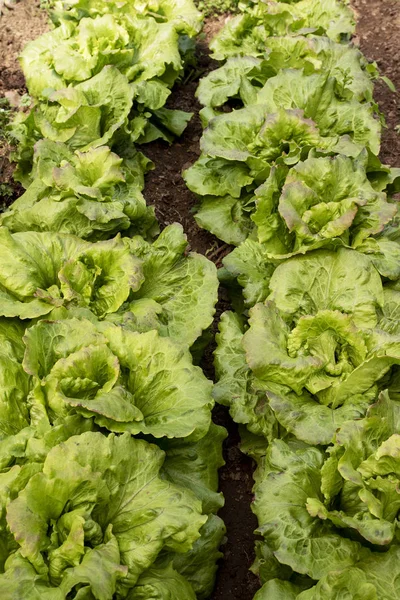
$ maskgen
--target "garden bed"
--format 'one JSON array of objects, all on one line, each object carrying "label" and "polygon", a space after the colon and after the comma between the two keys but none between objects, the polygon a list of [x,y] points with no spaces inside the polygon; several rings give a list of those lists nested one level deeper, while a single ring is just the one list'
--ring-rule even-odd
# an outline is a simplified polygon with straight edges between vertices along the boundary
[{"label": "garden bed", "polygon": [[[198,227],[193,218],[194,196],[186,187],[181,176],[182,170],[194,162],[199,154],[199,140],[202,130],[198,116],[199,106],[194,96],[198,77],[214,67],[207,54],[207,41],[224,21],[224,16],[217,19],[209,19],[205,28],[205,37],[198,42],[198,68],[176,92],[168,106],[196,113],[183,136],[169,147],[164,142],[154,142],[143,147],[144,153],[155,162],[156,168],[147,177],[144,194],[148,204],[154,205],[159,222],[164,226],[176,221],[183,225],[192,249],[205,255],[219,266],[222,258],[229,250],[228,246]],[[250,509],[252,494],[252,461],[240,453],[238,446],[239,438],[237,427],[229,417],[227,410],[217,406],[214,412],[215,421],[228,429],[229,436],[225,443],[225,466],[221,469],[220,484],[226,500],[225,506],[220,513],[227,526],[227,542],[224,547],[225,559],[221,564],[213,600],[251,600],[258,586],[257,580],[248,570],[254,558],[254,537],[251,532],[256,528],[256,520]],[[400,90],[400,14],[398,0],[355,0],[353,4],[358,13],[357,41],[368,59],[376,61],[382,74],[390,78],[396,87]],[[1,17],[1,31],[0,48],[3,58],[0,67],[0,96],[6,94],[10,99],[25,92],[23,76],[15,58],[27,40],[35,38],[47,28],[46,16],[36,1],[22,0],[10,11]],[[383,135],[381,158],[392,166],[400,166],[400,136],[396,129],[400,122],[399,95],[390,92],[384,83],[378,82],[375,89],[375,97],[387,121],[388,128]],[[12,169],[7,160],[8,147],[4,146],[0,154],[1,182],[11,184]],[[210,347],[202,365],[209,378],[213,378],[212,351]],[[222,291],[217,315],[227,307]],[[9,201],[20,193],[20,186],[13,186],[13,196],[3,199]]]}]

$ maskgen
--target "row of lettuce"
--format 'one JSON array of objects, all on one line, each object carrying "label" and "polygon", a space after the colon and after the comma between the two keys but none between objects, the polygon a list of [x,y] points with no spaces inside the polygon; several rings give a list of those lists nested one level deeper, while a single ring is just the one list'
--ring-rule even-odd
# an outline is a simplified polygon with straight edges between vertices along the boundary
[{"label": "row of lettuce", "polygon": [[394,192],[399,191],[399,170],[382,165],[379,159],[382,117],[372,99],[373,82],[380,74],[349,41],[355,25],[351,7],[336,0],[303,0],[285,3],[254,1],[243,3],[241,14],[231,19],[210,43],[214,58],[223,64],[200,82],[197,95],[204,107],[200,113],[205,127],[201,140],[201,157],[184,174],[188,186],[199,198],[197,222],[234,248],[226,257],[219,277],[230,291],[234,311],[222,314],[215,357],[218,380],[213,394],[217,401],[230,407],[232,418],[241,425],[242,449],[257,460],[253,508],[259,523],[254,571],[264,585],[254,598],[258,600],[322,600],[347,599],[394,600],[399,597],[400,557],[398,518],[400,507],[400,227]]},{"label": "row of lettuce", "polygon": [[27,189],[1,216],[0,234],[0,597],[4,600],[96,600],[205,599],[211,595],[225,527],[217,512],[224,502],[217,485],[225,430],[211,422],[212,385],[193,361],[202,352],[203,334],[212,322],[218,290],[217,270],[205,257],[188,251],[182,227],[174,223],[160,232],[152,208],[146,206],[142,193],[145,172],[153,165],[133,146],[160,137],[169,141],[181,133],[191,115],[164,108],[172,86],[193,56],[193,37],[201,28],[201,17],[190,0],[74,0],[53,2],[50,13],[56,27],[27,45],[20,58],[33,104],[28,112],[18,114],[12,130],[18,142],[16,175]]}]

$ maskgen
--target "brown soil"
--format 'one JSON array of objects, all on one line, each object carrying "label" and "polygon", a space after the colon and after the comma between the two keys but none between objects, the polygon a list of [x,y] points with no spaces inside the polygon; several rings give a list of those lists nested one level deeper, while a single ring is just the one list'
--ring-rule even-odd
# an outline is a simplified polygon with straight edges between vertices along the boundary
[{"label": "brown soil", "polygon": [[[19,99],[26,91],[24,78],[19,66],[18,55],[27,42],[36,38],[48,29],[48,19],[45,12],[40,9],[40,0],[26,0],[12,5],[11,9],[5,9],[4,14],[0,16],[0,97],[6,96],[12,106],[18,105]],[[20,185],[14,182],[12,177],[13,168],[8,159],[11,149],[8,140],[3,138],[0,130],[0,183],[6,184],[6,188],[0,191],[0,203],[4,205],[9,203],[23,191]]]},{"label": "brown soil", "polygon": [[[398,0],[353,0],[352,5],[356,9],[358,20],[357,33],[360,49],[369,60],[377,62],[381,74],[391,79],[398,91],[400,89],[400,5]],[[383,132],[381,154],[381,162],[400,167],[400,135],[395,129],[400,123],[400,97],[398,92],[392,93],[384,82],[378,80],[375,87],[375,98],[386,119],[387,127]]]},{"label": "brown soil", "polygon": [[4,15],[0,17],[0,54],[1,58],[0,73],[0,95],[3,95],[6,90],[16,90],[21,93],[25,93],[24,77],[19,67],[18,58],[19,53],[27,42],[36,38],[48,29],[48,18],[44,10],[40,10],[40,4],[39,0],[24,0],[16,3],[11,10],[7,10]]},{"label": "brown soil", "polygon": [[144,153],[152,159],[155,164],[155,169],[147,176],[144,194],[148,203],[154,205],[158,220],[164,225],[177,221],[182,224],[188,237],[192,250],[205,254],[216,263],[229,251],[229,247],[207,232],[198,227],[193,217],[193,210],[196,204],[196,198],[187,188],[181,175],[182,171],[187,168],[196,160],[200,153],[199,142],[202,132],[202,128],[198,114],[201,107],[195,97],[198,79],[218,66],[217,62],[210,59],[207,46],[208,42],[223,24],[224,18],[210,20],[206,25],[198,45],[197,58],[197,69],[185,77],[189,82],[179,86],[179,91],[171,96],[167,103],[167,107],[195,113],[182,137],[176,142],[170,146],[163,142],[156,142],[146,145],[141,148]]},{"label": "brown soil", "polygon": [[[148,203],[155,206],[157,218],[164,225],[177,221],[182,224],[187,234],[192,250],[209,255],[218,248],[218,242],[216,238],[204,230],[198,228],[192,214],[192,210],[196,203],[195,196],[187,189],[181,175],[183,169],[189,167],[197,158],[199,154],[199,141],[202,131],[198,113],[200,107],[193,97],[197,86],[197,81],[179,87],[179,94],[173,96],[167,104],[168,108],[175,108],[195,113],[182,137],[170,146],[160,140],[141,147],[142,152],[152,159],[156,168],[147,175],[144,194]],[[200,56],[201,69],[207,68],[209,62],[205,56]]]},{"label": "brown soil", "polygon": [[[145,195],[148,203],[154,205],[161,225],[178,221],[184,226],[191,248],[206,255],[219,266],[222,257],[229,251],[229,247],[198,227],[193,217],[193,209],[196,203],[194,196],[186,187],[181,176],[181,170],[194,162],[199,154],[199,141],[202,130],[198,116],[199,105],[194,97],[198,77],[215,67],[207,54],[207,40],[221,27],[224,18],[207,22],[203,39],[199,42],[198,55],[199,63],[197,73],[193,73],[190,81],[177,89],[168,106],[194,112],[194,116],[185,133],[178,142],[170,146],[161,142],[155,142],[143,147],[143,151],[155,162],[156,168],[147,177]],[[214,411],[214,420],[228,429],[229,435],[224,445],[225,466],[221,469],[220,485],[227,502],[220,513],[227,526],[227,542],[223,549],[225,555],[219,570],[216,588],[211,600],[251,600],[259,586],[258,581],[248,570],[254,558],[254,530],[257,524],[250,508],[252,497],[252,461],[240,452],[238,430],[223,407],[217,407]],[[353,4],[359,15],[357,38],[362,50],[369,59],[377,61],[380,70],[400,89],[400,6],[397,0],[354,0]],[[46,18],[35,0],[23,0],[11,11],[0,18],[0,47],[2,58],[0,69],[0,96],[8,90],[24,93],[24,81],[15,58],[25,42],[36,37],[46,29]],[[384,133],[382,147],[382,160],[395,166],[400,166],[400,138],[394,129],[400,123],[399,106],[399,96],[389,91],[385,84],[378,82],[376,88],[376,98],[387,120],[388,128]],[[213,378],[212,348],[209,347],[202,365],[208,377]],[[220,303],[217,308],[217,317],[228,306],[222,292]],[[4,172],[0,176],[0,182],[5,180]],[[6,176],[11,173],[9,167]]]}]

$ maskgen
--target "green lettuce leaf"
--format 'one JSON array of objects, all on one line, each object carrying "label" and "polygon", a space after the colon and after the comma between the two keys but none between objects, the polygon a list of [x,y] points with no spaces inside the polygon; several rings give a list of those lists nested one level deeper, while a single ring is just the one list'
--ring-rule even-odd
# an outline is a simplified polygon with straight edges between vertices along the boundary
[{"label": "green lettuce leaf", "polygon": [[290,68],[301,69],[307,74],[322,72],[336,78],[335,93],[340,97],[349,99],[353,97],[358,100],[371,100],[373,88],[372,79],[378,77],[378,71],[375,65],[369,63],[357,48],[333,42],[330,38],[318,36],[285,35],[265,38],[258,48],[247,47],[245,52],[243,46],[237,46],[236,50],[226,63],[200,80],[196,94],[202,106],[220,107],[230,99],[239,99],[246,106],[255,102],[257,94],[268,79],[278,74],[281,70]]},{"label": "green lettuce leaf", "polygon": [[201,439],[210,428],[211,384],[198,367],[193,367],[190,352],[166,338],[160,338],[156,331],[140,334],[105,323],[101,324],[82,319],[71,318],[67,320],[50,322],[42,321],[27,330],[24,369],[39,379],[34,392],[46,408],[50,419],[76,413],[95,420],[98,425],[114,432],[146,433],[155,437],[186,437],[194,433],[193,439]]},{"label": "green lettuce leaf", "polygon": [[246,360],[255,375],[264,382],[287,386],[300,396],[305,389],[315,396],[322,405],[335,409],[351,398],[363,393],[373,398],[375,394],[376,384],[400,358],[399,338],[380,331],[364,331],[356,327],[351,317],[337,311],[321,310],[314,314],[300,317],[295,327],[291,328],[284,321],[275,304],[268,300],[264,305],[258,304],[250,312],[250,329],[245,333],[243,344],[246,350]]},{"label": "green lettuce leaf", "polygon": [[133,17],[145,17],[147,21],[150,17],[161,23],[166,22],[173,24],[176,30],[181,33],[193,36],[200,32],[202,21],[202,17],[192,0],[124,0],[120,1],[112,0],[105,5],[102,0],[69,0],[63,1],[55,0],[50,3],[50,15],[53,21],[57,24],[64,21],[78,21],[84,17],[94,17],[109,13],[121,15],[129,21]]},{"label": "green lettuce leaf", "polygon": [[258,532],[262,534],[279,562],[290,567],[298,573],[307,575],[317,580],[325,576],[331,571],[336,571],[353,565],[370,552],[358,542],[344,537],[328,523],[311,516],[307,509],[307,503],[312,499],[322,499],[321,484],[321,470],[324,464],[324,453],[316,447],[307,446],[298,442],[287,443],[282,440],[276,440],[267,448],[266,456],[255,475],[255,499],[252,507],[259,521]]},{"label": "green lettuce leaf", "polygon": [[32,434],[30,427],[30,414],[27,400],[31,385],[30,376],[22,369],[22,362],[24,351],[22,339],[25,329],[19,321],[1,318],[0,323],[0,339],[1,343],[0,356],[0,464],[2,469],[12,461],[14,457],[23,455],[27,441]]},{"label": "green lettuce leaf", "polygon": [[354,32],[355,22],[352,10],[346,5],[335,0],[300,0],[299,2],[287,3],[272,2],[268,3],[260,2],[245,5],[246,12],[229,20],[210,43],[213,59],[222,60],[234,55],[252,56],[264,53],[270,37],[292,34],[313,33],[326,36],[335,41],[342,41],[348,38]]},{"label": "green lettuce leaf", "polygon": [[153,208],[147,207],[141,192],[144,185],[144,175],[151,164],[139,152],[131,159],[123,161],[107,147],[103,146],[83,152],[72,153],[64,144],[47,140],[42,140],[35,144],[33,178],[26,192],[11,205],[1,217],[1,223],[12,232],[31,231],[50,231],[73,234],[92,241],[104,238],[108,238],[119,231],[128,230],[129,233],[147,235],[157,231]]},{"label": "green lettuce leaf", "polygon": [[232,417],[235,422],[245,424],[252,433],[263,436],[268,439],[275,438],[277,431],[277,423],[273,413],[268,404],[263,383],[256,380],[247,364],[245,351],[243,345],[244,327],[243,320],[233,312],[226,312],[221,315],[219,326],[219,332],[216,336],[217,346],[214,354],[215,358],[215,366],[217,381],[213,390],[213,396],[218,403],[228,406]]},{"label": "green lettuce leaf", "polygon": [[46,138],[52,141],[65,143],[73,150],[79,149],[83,151],[110,143],[116,131],[124,125],[131,109],[133,92],[126,77],[116,67],[108,65],[104,67],[97,75],[73,87],[62,88],[51,93],[47,101],[37,102],[27,114],[21,112],[17,115],[13,124],[13,134],[19,143],[15,158],[19,163],[19,178],[24,178],[32,168],[33,148],[36,141],[42,138]]},{"label": "green lettuce leaf", "polygon": [[224,428],[211,423],[210,428],[206,435],[199,440],[193,442],[189,439],[182,439],[162,440],[159,444],[166,454],[162,472],[166,479],[175,484],[191,490],[202,503],[203,513],[215,513],[223,506],[224,500],[222,494],[218,492],[218,469],[225,464],[222,455],[222,443],[228,434]]},{"label": "green lettuce leaf", "polygon": [[306,591],[301,591],[300,587],[289,582],[276,579],[267,582],[255,596],[256,600],[268,600],[272,597],[278,600],[338,600],[343,597],[352,600],[378,600],[383,597],[392,600],[397,600],[397,589],[399,549],[393,546],[387,553],[372,553],[369,557],[353,566],[340,571],[333,571],[321,579],[317,584]]},{"label": "green lettuce leaf", "polygon": [[297,600],[300,589],[294,585],[287,581],[282,581],[277,579],[273,579],[262,586],[262,588],[258,591],[254,597],[254,600],[268,600],[271,598],[278,600]]},{"label": "green lettuce leaf", "polygon": [[193,252],[186,254],[188,243],[181,225],[173,224],[165,228],[157,239],[151,245],[137,235],[131,239],[124,238],[125,243],[133,255],[140,258],[145,279],[139,290],[131,294],[129,302],[123,305],[118,313],[108,319],[140,331],[146,331],[150,329],[157,329],[161,335],[169,336],[189,346],[211,325],[217,300],[218,282],[216,270],[214,264],[203,256]]},{"label": "green lettuce leaf", "polygon": [[252,306],[258,302],[265,300],[269,293],[269,286],[271,278],[276,266],[264,250],[262,245],[252,239],[248,238],[223,259],[223,264],[230,276],[234,278],[241,287],[245,306]]},{"label": "green lettuce leaf", "polygon": [[[133,17],[128,20],[117,13],[89,18],[84,18],[75,24],[71,21],[66,22],[61,26],[28,43],[21,55],[21,65],[27,76],[27,88],[34,97],[48,97],[52,91],[64,88],[69,84],[84,81],[99,73],[105,65],[115,65],[134,85],[134,94],[138,103],[154,109],[163,106],[169,93],[168,89],[183,70],[183,66],[178,43],[178,35],[172,23],[158,23],[152,18]],[[164,89],[168,91],[162,92],[163,100],[161,105],[145,102],[145,97]],[[145,82],[151,82],[148,90]],[[168,85],[165,89],[163,83]]]},{"label": "green lettuce leaf", "polygon": [[59,588],[49,586],[46,577],[37,573],[31,563],[16,552],[10,555],[6,563],[5,571],[0,576],[0,591],[4,600],[21,600],[25,598],[29,598],[33,600],[65,600],[65,593]]},{"label": "green lettuce leaf", "polygon": [[351,315],[356,325],[363,328],[372,328],[377,326],[377,310],[384,305],[384,298],[382,284],[380,277],[370,260],[366,256],[352,250],[341,248],[336,252],[321,250],[309,253],[304,256],[294,257],[278,266],[271,278],[269,299],[274,301],[285,318],[298,320],[302,315],[313,314],[320,310],[336,310]]},{"label": "green lettuce leaf", "polygon": [[142,575],[135,586],[128,594],[127,600],[149,600],[153,599],[162,600],[168,600],[172,598],[179,600],[196,600],[196,595],[190,583],[170,565],[163,567],[153,566]]},{"label": "green lettuce leaf", "polygon": [[201,203],[194,216],[197,224],[228,244],[238,245],[245,241],[251,232],[254,226],[250,219],[250,215],[254,210],[254,200],[251,194],[247,194],[239,200],[228,195],[221,197],[206,196],[202,198]]},{"label": "green lettuce leaf", "polygon": [[218,567],[217,562],[224,555],[218,550],[224,539],[226,531],[224,523],[218,516],[211,514],[206,522],[200,530],[201,537],[194,544],[192,550],[184,554],[175,554],[173,561],[174,568],[190,582],[197,596],[201,600],[205,600],[209,598],[213,591]]},{"label": "green lettuce leaf", "polygon": [[352,600],[377,600],[384,598],[395,600],[398,594],[399,562],[400,551],[398,547],[393,547],[386,553],[373,553],[366,559],[354,566],[339,573],[333,572],[320,580],[316,586],[306,592],[301,593],[295,600],[335,600],[340,598],[347,597]]},{"label": "green lettuce leaf", "polygon": [[[118,579],[123,578],[117,585],[125,589],[133,587],[142,573],[149,568],[163,548],[181,552],[188,551],[199,536],[199,530],[206,520],[200,513],[200,504],[190,492],[176,487],[158,476],[165,456],[157,447],[127,435],[107,437],[99,433],[87,433],[73,438],[49,451],[43,466],[43,471],[33,476],[18,496],[7,508],[7,521],[11,532],[20,546],[22,555],[29,560],[39,574],[48,574],[49,580],[67,591],[78,583],[90,583],[96,597],[106,598],[110,595],[98,596],[95,591],[99,575],[106,577],[114,588]],[[118,568],[116,576],[111,577],[110,569],[102,561],[101,554],[103,542],[113,542],[115,548],[114,561],[121,557],[121,562],[127,569]],[[90,544],[94,550],[89,550],[86,544]],[[92,580],[93,568],[96,575]],[[144,512],[148,517],[143,521]]]},{"label": "green lettuce leaf", "polygon": [[116,311],[128,297],[131,290],[139,288],[143,280],[140,260],[131,255],[128,249],[118,238],[91,244],[71,235],[51,233],[28,232],[11,234],[4,226],[0,231],[0,245],[3,258],[0,270],[0,313],[6,317],[18,316],[23,319],[38,317],[49,313],[54,307],[71,304],[90,308],[95,314],[102,318],[108,313]]}]

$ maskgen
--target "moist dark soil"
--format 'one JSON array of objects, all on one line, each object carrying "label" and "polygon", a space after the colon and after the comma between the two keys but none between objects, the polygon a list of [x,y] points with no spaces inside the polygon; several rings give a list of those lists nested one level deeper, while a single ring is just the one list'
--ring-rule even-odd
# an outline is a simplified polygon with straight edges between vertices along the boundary
[{"label": "moist dark soil", "polygon": [[176,221],[182,224],[187,235],[192,250],[205,254],[214,262],[219,263],[224,254],[229,252],[229,246],[223,244],[215,237],[197,226],[193,216],[196,199],[186,186],[182,177],[182,171],[190,166],[200,155],[199,141],[203,131],[198,114],[201,107],[195,97],[196,90],[199,78],[216,68],[218,63],[209,58],[208,42],[223,24],[224,18],[211,20],[206,26],[197,47],[197,67],[185,75],[189,82],[180,84],[176,89],[176,93],[172,93],[167,103],[168,108],[178,109],[194,113],[193,117],[184,133],[176,142],[169,146],[164,141],[157,141],[150,144],[143,145],[141,149],[155,164],[155,170],[148,174],[144,194],[148,203],[154,205],[157,217],[164,226]]},{"label": "moist dark soil", "polygon": [[[197,200],[186,187],[180,173],[195,161],[199,154],[199,141],[202,131],[198,113],[200,107],[194,96],[199,77],[217,66],[208,56],[207,42],[222,25],[226,17],[207,21],[204,33],[198,44],[198,68],[187,77],[188,81],[177,86],[169,102],[168,107],[194,112],[194,116],[185,133],[178,141],[170,146],[162,142],[154,142],[143,147],[142,151],[154,161],[156,168],[147,177],[144,194],[148,203],[154,206],[161,226],[177,221],[183,225],[192,250],[205,254],[219,266],[224,255],[230,251],[229,247],[198,227],[192,214]],[[220,470],[220,487],[227,501],[220,514],[227,526],[227,541],[223,548],[225,558],[221,561],[216,587],[211,600],[251,600],[259,586],[257,578],[248,570],[254,558],[254,530],[257,524],[251,508],[253,462],[239,451],[240,440],[236,424],[232,422],[226,409],[218,406],[214,410],[214,421],[228,429],[228,437],[224,445],[225,466]],[[396,0],[353,0],[352,4],[358,14],[358,26],[355,41],[369,60],[376,61],[382,74],[390,78],[396,87],[400,90],[400,3]],[[25,93],[24,80],[16,58],[25,42],[40,35],[47,27],[47,19],[36,0],[20,0],[15,9],[0,17],[0,96],[10,92]],[[387,120],[387,128],[383,134],[381,158],[385,163],[400,167],[400,137],[395,128],[400,123],[399,95],[390,91],[384,83],[377,81],[375,98]],[[7,160],[8,148],[0,148],[0,182],[10,182],[12,169]],[[202,366],[208,377],[214,378],[211,345],[206,352]],[[215,331],[219,315],[230,306],[222,290],[214,324]],[[14,187],[15,196],[20,193],[20,188]]]}]

